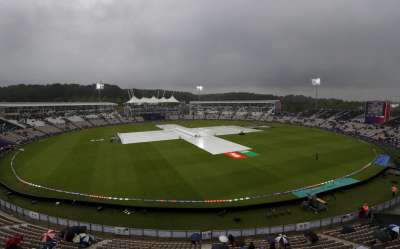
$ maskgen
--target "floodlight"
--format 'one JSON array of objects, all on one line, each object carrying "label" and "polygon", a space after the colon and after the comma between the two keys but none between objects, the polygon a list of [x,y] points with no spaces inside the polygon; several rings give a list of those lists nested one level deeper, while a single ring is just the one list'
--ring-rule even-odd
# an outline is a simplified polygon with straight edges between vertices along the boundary
[{"label": "floodlight", "polygon": [[196,85],[196,90],[201,91],[203,90],[203,86],[199,86],[201,85],[197,86]]},{"label": "floodlight", "polygon": [[315,109],[318,109],[318,89],[321,84],[321,79],[319,78],[313,78],[311,81],[312,84],[315,89]]},{"label": "floodlight", "polygon": [[102,83],[96,83],[96,90],[103,90],[104,88],[104,84]]},{"label": "floodlight", "polygon": [[319,78],[314,78],[316,79],[312,79],[312,84],[313,86],[317,86],[321,85],[321,79]]}]

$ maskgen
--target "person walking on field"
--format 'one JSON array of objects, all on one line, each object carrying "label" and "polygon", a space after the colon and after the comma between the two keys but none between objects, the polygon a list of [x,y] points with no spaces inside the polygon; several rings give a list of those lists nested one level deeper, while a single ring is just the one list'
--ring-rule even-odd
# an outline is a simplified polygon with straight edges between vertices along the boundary
[{"label": "person walking on field", "polygon": [[392,195],[392,197],[395,197],[397,195],[398,191],[398,189],[396,185],[392,185],[391,189]]}]

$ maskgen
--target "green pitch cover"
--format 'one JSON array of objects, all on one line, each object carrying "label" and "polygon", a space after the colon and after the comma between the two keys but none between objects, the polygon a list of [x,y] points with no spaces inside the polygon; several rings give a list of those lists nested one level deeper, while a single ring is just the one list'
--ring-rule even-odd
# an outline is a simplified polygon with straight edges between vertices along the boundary
[{"label": "green pitch cover", "polygon": [[253,157],[258,156],[258,154],[252,151],[244,150],[245,151],[240,151],[240,153],[245,155],[249,157]]}]

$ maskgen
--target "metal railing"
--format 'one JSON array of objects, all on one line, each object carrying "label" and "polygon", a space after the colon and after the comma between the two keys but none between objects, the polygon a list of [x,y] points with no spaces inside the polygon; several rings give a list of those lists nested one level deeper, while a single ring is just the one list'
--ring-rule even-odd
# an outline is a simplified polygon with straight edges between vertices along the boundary
[{"label": "metal railing", "polygon": [[[358,216],[358,212],[356,211],[336,216],[292,224],[281,225],[269,227],[264,227],[241,229],[211,230],[212,231],[192,230],[174,230],[152,229],[147,229],[124,227],[112,226],[100,224],[96,224],[74,220],[53,216],[29,210],[0,199],[0,209],[17,217],[25,220],[39,222],[47,224],[49,226],[53,225],[64,226],[86,226],[89,231],[107,233],[117,235],[123,235],[132,237],[137,236],[145,236],[159,238],[190,238],[191,235],[195,233],[201,233],[203,239],[217,238],[221,235],[226,235],[231,234],[234,236],[251,236],[303,231],[309,229],[315,229],[325,227],[325,226],[336,225],[355,220]],[[389,209],[399,204],[400,204],[400,196],[398,196],[386,202],[371,207],[372,210],[377,212]]]}]

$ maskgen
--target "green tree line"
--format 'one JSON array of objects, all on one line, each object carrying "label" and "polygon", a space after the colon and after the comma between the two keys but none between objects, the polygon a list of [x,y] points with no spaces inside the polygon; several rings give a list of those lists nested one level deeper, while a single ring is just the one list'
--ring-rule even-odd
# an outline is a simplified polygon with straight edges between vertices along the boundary
[{"label": "green tree line", "polygon": [[[104,90],[100,93],[95,89],[95,85],[65,84],[56,83],[45,85],[29,85],[23,84],[0,87],[0,101],[5,102],[53,102],[100,101],[98,100],[120,103],[126,102],[129,98],[128,90],[120,88],[119,86],[106,84]],[[189,92],[171,91],[160,89],[132,89],[136,97],[149,97],[153,96],[160,97],[164,96],[169,98],[172,94],[180,101],[188,102],[194,100],[274,100],[278,99],[282,101],[282,107],[284,111],[293,112],[298,112],[315,108],[316,102],[314,98],[301,95],[296,95],[278,96],[270,94],[260,94],[244,92],[235,92],[208,94],[203,94],[199,95]],[[318,108],[344,110],[353,109],[363,109],[364,103],[357,101],[346,101],[338,99],[318,99]]]}]

